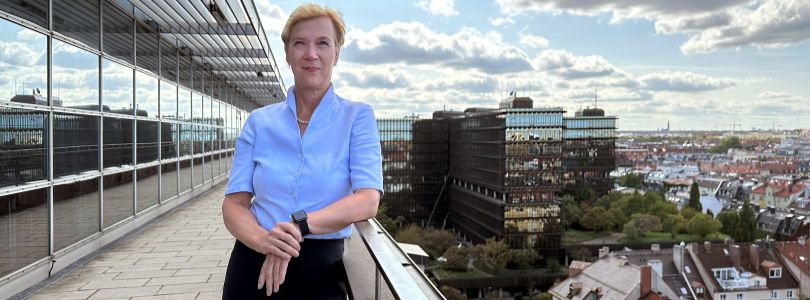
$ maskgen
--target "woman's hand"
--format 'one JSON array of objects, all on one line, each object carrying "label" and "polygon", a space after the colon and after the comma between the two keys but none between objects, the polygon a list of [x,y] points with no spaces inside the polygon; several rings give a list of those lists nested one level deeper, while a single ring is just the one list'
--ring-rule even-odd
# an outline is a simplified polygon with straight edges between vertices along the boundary
[{"label": "woman's hand", "polygon": [[260,272],[257,289],[260,289],[266,285],[267,287],[266,292],[267,296],[271,296],[274,293],[278,292],[281,284],[284,282],[288,265],[290,261],[289,257],[287,259],[271,254],[267,255]]},{"label": "woman's hand", "polygon": [[289,222],[277,222],[273,229],[262,234],[256,238],[257,243],[258,252],[265,254],[272,254],[287,259],[298,256],[300,249],[300,243],[303,242],[303,238],[297,225],[295,225]]}]

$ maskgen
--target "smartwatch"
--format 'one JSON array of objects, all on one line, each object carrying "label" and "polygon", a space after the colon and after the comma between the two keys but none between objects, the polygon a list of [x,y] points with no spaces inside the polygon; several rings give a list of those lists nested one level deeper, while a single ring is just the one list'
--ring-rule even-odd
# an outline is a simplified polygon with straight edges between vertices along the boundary
[{"label": "smartwatch", "polygon": [[299,210],[297,211],[292,213],[291,215],[291,219],[292,219],[294,223],[298,225],[302,236],[304,236],[310,234],[310,232],[307,221],[307,215],[305,211],[303,210]]}]

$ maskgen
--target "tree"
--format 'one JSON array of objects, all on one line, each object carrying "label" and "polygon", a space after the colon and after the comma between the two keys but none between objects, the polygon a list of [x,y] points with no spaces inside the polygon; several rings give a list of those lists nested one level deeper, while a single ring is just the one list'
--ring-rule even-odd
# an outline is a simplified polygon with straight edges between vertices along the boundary
[{"label": "tree", "polygon": [[570,227],[573,223],[577,223],[584,212],[580,205],[573,196],[567,195],[562,198],[561,213],[560,211],[561,218],[561,222],[564,227]]},{"label": "tree", "polygon": [[465,247],[450,247],[444,252],[443,257],[446,259],[441,265],[442,268],[447,270],[462,271],[467,271],[468,265],[470,259],[469,254],[469,250]]},{"label": "tree", "polygon": [[699,213],[698,211],[691,207],[687,206],[686,206],[681,209],[680,213],[686,220],[690,220],[693,216]]},{"label": "tree", "polygon": [[730,210],[726,210],[721,212],[717,214],[716,219],[721,222],[722,226],[721,227],[720,232],[726,234],[735,238],[736,241],[736,229],[738,221],[738,214],[734,211]]},{"label": "tree", "polygon": [[555,273],[560,271],[561,270],[561,266],[559,262],[556,257],[550,257],[552,258],[548,258],[546,264],[546,268],[548,269],[549,273]]},{"label": "tree", "polygon": [[413,244],[420,245],[424,244],[425,240],[424,236],[421,229],[415,224],[411,224],[399,230],[396,235],[395,238],[396,241],[402,243],[408,243]]},{"label": "tree", "polygon": [[735,136],[730,136],[721,140],[720,144],[713,147],[708,152],[717,153],[727,153],[729,149],[737,148],[738,149],[742,147],[739,137]]},{"label": "tree", "polygon": [[544,292],[540,294],[536,297],[536,300],[553,300],[553,295],[549,292]]},{"label": "tree", "polygon": [[700,193],[698,185],[696,181],[694,181],[691,186],[689,194],[690,195],[689,199],[688,206],[694,209],[698,212],[702,212],[702,205],[700,202]]},{"label": "tree", "polygon": [[505,242],[490,238],[483,244],[473,246],[471,250],[471,255],[474,259],[474,266],[482,271],[493,274],[502,271],[511,260],[511,252],[508,245]]},{"label": "tree", "polygon": [[674,215],[678,214],[677,206],[673,203],[664,201],[660,201],[653,204],[649,211],[649,214],[656,216],[661,220],[664,220],[666,215]]},{"label": "tree", "polygon": [[733,236],[736,241],[743,242],[751,242],[754,240],[757,229],[755,215],[753,210],[748,200],[745,200],[741,210],[739,214],[738,220],[736,228],[736,234]]},{"label": "tree", "polygon": [[451,300],[467,300],[468,298],[460,291],[459,290],[449,286],[441,286],[440,291],[445,297],[446,299]]},{"label": "tree", "polygon": [[537,259],[539,259],[539,255],[537,253],[534,249],[512,249],[510,257],[511,257],[511,264],[515,265],[519,269],[528,269],[533,267]]},{"label": "tree", "polygon": [[696,214],[689,222],[688,229],[690,234],[697,234],[704,237],[710,234],[718,231],[723,225],[718,221],[713,219],[709,216],[705,214]]},{"label": "tree", "polygon": [[431,228],[426,229],[422,230],[424,242],[419,244],[421,246],[429,253],[434,256],[439,255],[445,251],[448,247],[455,246],[458,242],[458,237],[450,231],[446,230]]},{"label": "tree", "polygon": [[580,220],[580,224],[587,229],[594,231],[604,231],[608,229],[613,225],[607,223],[605,217],[607,213],[605,209],[601,206],[597,206],[590,209],[582,216]]},{"label": "tree", "polygon": [[[643,236],[647,233],[653,231],[662,231],[662,224],[660,219],[656,216],[645,214],[635,214],[627,224],[635,228],[636,232],[641,236]],[[625,225],[626,230],[627,225]]]},{"label": "tree", "polygon": [[679,214],[673,214],[671,215],[666,215],[662,222],[662,227],[663,231],[667,232],[676,233],[683,233],[687,232],[688,228],[688,221],[683,215]]},{"label": "tree", "polygon": [[375,219],[392,235],[396,233],[402,225],[404,221],[404,216],[398,216],[395,218],[390,217],[388,214],[389,207],[384,203],[380,203]]},{"label": "tree", "polygon": [[619,178],[618,181],[619,185],[626,187],[634,188],[638,189],[642,187],[641,186],[643,182],[642,178],[638,175],[631,173],[629,173]]}]

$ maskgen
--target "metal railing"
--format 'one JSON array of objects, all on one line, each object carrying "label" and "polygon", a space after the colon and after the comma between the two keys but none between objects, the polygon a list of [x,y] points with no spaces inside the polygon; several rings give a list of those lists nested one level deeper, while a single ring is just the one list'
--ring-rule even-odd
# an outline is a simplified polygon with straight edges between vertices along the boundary
[{"label": "metal railing", "polygon": [[[347,242],[347,249],[344,255],[344,264],[347,271],[350,293],[354,299],[391,299],[445,299],[438,289],[427,277],[424,273],[398,245],[395,241],[375,219],[355,223],[353,235]],[[370,279],[371,269],[371,262],[373,262],[374,274]],[[373,295],[369,292],[373,281]],[[361,240],[363,245],[359,245]]]}]

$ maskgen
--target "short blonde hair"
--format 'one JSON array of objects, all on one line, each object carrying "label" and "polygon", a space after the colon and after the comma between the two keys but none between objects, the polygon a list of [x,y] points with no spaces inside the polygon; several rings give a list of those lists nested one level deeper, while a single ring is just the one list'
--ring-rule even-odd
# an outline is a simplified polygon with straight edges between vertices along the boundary
[{"label": "short blonde hair", "polygon": [[336,33],[335,42],[338,49],[343,45],[344,41],[345,26],[340,13],[333,9],[316,4],[310,3],[306,3],[296,8],[290,15],[285,25],[281,34],[281,38],[284,44],[285,52],[290,41],[290,36],[292,28],[298,23],[304,20],[320,17],[328,17],[332,22]]}]

